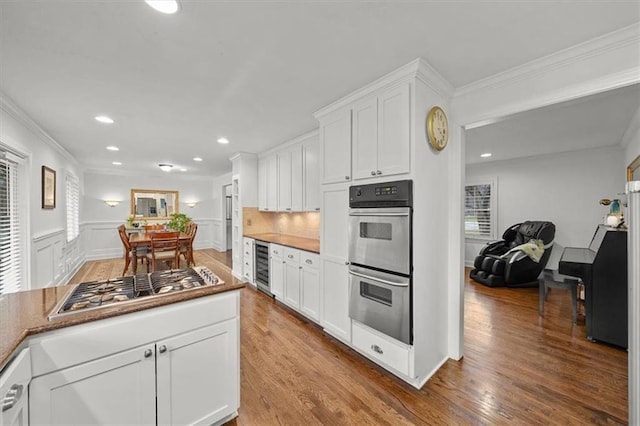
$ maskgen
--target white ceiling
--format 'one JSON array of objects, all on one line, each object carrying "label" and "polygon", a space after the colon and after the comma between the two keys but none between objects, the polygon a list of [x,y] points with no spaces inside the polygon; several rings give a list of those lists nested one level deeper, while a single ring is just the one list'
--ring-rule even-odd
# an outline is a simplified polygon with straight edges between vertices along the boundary
[{"label": "white ceiling", "polygon": [[[217,176],[230,170],[229,156],[238,151],[260,152],[317,127],[312,112],[412,60],[422,56],[456,88],[551,53],[640,21],[638,1],[390,1],[182,1],[182,10],[176,15],[161,15],[141,1],[4,0],[0,2],[0,89],[87,168],[110,170],[115,159],[123,163],[120,169],[155,173],[158,163],[167,162],[188,168],[188,174]],[[108,127],[92,120],[96,114],[107,114],[117,121]],[[232,143],[223,147],[214,141],[225,135]],[[117,154],[105,150],[107,144],[121,147]],[[193,162],[194,155],[205,158],[201,164]]]},{"label": "white ceiling", "polygon": [[[565,152],[583,149],[619,145],[634,115],[640,107],[640,85],[634,85],[510,116],[494,124],[467,130],[465,136],[466,164],[472,164],[554,153]],[[480,158],[481,153],[492,153],[491,158]]]}]

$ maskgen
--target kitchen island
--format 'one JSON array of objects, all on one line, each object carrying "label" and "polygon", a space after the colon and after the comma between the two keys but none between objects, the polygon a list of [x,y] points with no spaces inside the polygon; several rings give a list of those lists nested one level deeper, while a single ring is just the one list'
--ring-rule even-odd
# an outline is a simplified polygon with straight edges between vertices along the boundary
[{"label": "kitchen island", "polygon": [[[3,420],[13,423],[17,415],[24,423],[43,424],[98,423],[102,424],[221,423],[236,416],[239,403],[239,291],[244,285],[241,281],[234,279],[225,267],[212,270],[226,283],[199,287],[175,293],[151,296],[86,312],[81,311],[52,320],[47,319],[51,312],[75,286],[62,286],[9,294],[0,298],[0,396],[16,395],[15,407],[2,412]],[[24,371],[30,371],[30,377],[25,380]]]}]

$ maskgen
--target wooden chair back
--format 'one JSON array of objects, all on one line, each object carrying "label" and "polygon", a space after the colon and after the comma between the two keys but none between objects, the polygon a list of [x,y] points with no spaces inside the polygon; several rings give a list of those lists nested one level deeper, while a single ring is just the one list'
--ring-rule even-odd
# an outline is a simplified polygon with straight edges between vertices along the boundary
[{"label": "wooden chair back", "polygon": [[131,252],[131,247],[128,236],[126,233],[126,229],[124,224],[119,226],[118,227],[118,232],[121,240],[127,252]]},{"label": "wooden chair back", "polygon": [[[150,234],[150,249],[151,253],[146,256],[151,257],[151,265],[154,271],[156,267],[156,261],[172,261],[177,268],[179,264],[179,239],[180,233],[176,231],[157,231]],[[149,267],[149,262],[147,266]]]}]

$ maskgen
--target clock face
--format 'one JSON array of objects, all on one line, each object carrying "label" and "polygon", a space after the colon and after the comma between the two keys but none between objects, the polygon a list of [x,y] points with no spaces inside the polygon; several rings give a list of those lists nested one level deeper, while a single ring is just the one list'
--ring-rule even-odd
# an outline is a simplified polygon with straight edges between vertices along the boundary
[{"label": "clock face", "polygon": [[448,121],[445,113],[440,107],[434,106],[429,112],[427,118],[427,130],[429,141],[434,148],[439,151],[445,148],[448,142]]}]

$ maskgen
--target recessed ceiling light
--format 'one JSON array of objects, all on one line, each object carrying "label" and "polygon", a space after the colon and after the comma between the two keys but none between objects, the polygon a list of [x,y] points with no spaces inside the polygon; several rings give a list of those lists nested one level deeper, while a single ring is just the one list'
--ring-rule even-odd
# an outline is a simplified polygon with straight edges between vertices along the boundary
[{"label": "recessed ceiling light", "polygon": [[108,124],[113,124],[114,122],[114,120],[107,116],[101,115],[95,117],[95,120],[101,123]]},{"label": "recessed ceiling light", "polygon": [[197,162],[199,162],[203,161],[203,159],[199,157],[194,157],[193,160]]},{"label": "recessed ceiling light", "polygon": [[179,170],[182,172],[186,172],[188,170],[185,168],[180,168]]},{"label": "recessed ceiling light", "polygon": [[118,166],[122,165],[122,163],[117,161],[113,161],[115,162],[112,162],[112,164]]},{"label": "recessed ceiling light", "polygon": [[229,142],[229,140],[223,137],[217,140],[218,143],[223,144],[228,144]]},{"label": "recessed ceiling light", "polygon": [[171,171],[171,170],[173,167],[173,165],[164,163],[162,163],[158,165],[162,171],[167,172]]},{"label": "recessed ceiling light", "polygon": [[168,14],[172,14],[176,13],[179,9],[179,4],[177,0],[144,0],[148,5],[154,9],[162,13]]},{"label": "recessed ceiling light", "polygon": [[112,151],[119,151],[119,148],[115,146],[107,146],[106,149]]},{"label": "recessed ceiling light", "polygon": [[487,158],[492,156],[492,154],[490,153],[484,153],[480,155],[483,158]]}]

